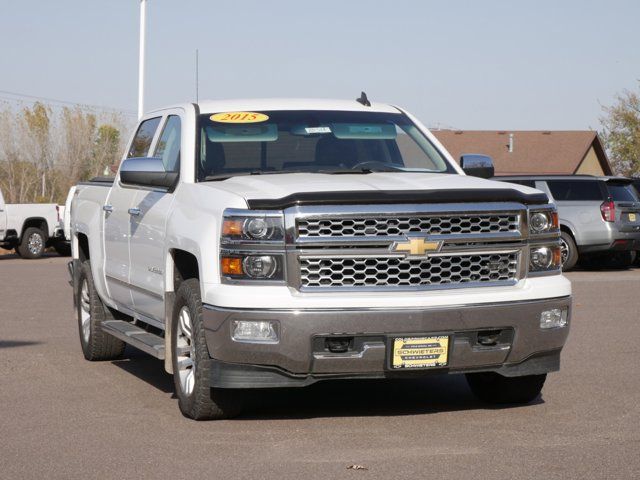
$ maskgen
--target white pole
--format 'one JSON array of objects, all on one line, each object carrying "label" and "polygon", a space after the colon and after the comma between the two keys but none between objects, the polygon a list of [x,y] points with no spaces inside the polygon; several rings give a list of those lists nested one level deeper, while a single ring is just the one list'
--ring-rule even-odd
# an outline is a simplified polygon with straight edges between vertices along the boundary
[{"label": "white pole", "polygon": [[138,120],[144,115],[144,97],[145,63],[145,54],[146,20],[146,0],[140,0],[140,29],[139,52],[139,77],[138,100]]}]

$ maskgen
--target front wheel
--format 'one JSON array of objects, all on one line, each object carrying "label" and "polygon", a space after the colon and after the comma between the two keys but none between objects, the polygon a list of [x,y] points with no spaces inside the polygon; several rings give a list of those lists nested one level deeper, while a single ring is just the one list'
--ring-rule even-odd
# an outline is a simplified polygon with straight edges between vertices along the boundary
[{"label": "front wheel", "polygon": [[546,379],[546,374],[515,377],[506,377],[494,372],[481,372],[477,373],[466,374],[466,378],[470,388],[475,395],[481,400],[488,403],[497,404],[524,404],[529,403],[537,398],[540,394]]},{"label": "front wheel", "polygon": [[41,257],[44,252],[46,244],[45,236],[42,230],[36,227],[30,227],[25,230],[17,250],[22,258],[31,259],[35,259]]},{"label": "front wheel", "polygon": [[190,279],[183,282],[178,289],[173,311],[171,340],[173,373],[175,387],[180,410],[186,417],[198,420],[205,420],[229,418],[239,414],[241,410],[241,399],[238,392],[231,390],[210,388],[211,371],[210,366],[210,357],[206,343],[204,327],[202,317],[202,304],[200,294],[199,279]]}]

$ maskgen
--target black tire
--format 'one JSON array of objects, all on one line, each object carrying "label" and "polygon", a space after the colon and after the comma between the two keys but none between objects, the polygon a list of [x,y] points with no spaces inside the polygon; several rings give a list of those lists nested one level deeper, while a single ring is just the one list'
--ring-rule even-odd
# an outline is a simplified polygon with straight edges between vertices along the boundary
[{"label": "black tire", "polygon": [[570,233],[563,231],[561,233],[561,243],[563,250],[563,262],[562,267],[563,271],[568,271],[574,268],[579,259],[578,250],[574,240]]},{"label": "black tire", "polygon": [[15,246],[14,251],[20,258],[21,256],[21,254],[17,246],[16,248]]},{"label": "black tire", "polygon": [[29,259],[33,259],[40,258],[44,253],[46,246],[46,237],[44,233],[40,228],[34,227],[29,227],[24,231],[20,245],[16,248],[22,258]]},{"label": "black tire", "polygon": [[634,251],[621,251],[619,252],[614,252],[598,253],[590,255],[582,262],[586,268],[597,270],[604,269],[626,269],[632,266],[635,260],[636,256]]},{"label": "black tire", "polygon": [[54,248],[59,255],[63,257],[67,257],[71,256],[71,246],[70,242],[59,241],[54,244]]},{"label": "black tire", "polygon": [[481,400],[487,403],[498,404],[524,404],[529,403],[534,400],[539,396],[546,379],[546,374],[515,377],[506,377],[493,372],[476,373],[466,374],[466,378],[470,388],[475,395]]},{"label": "black tire", "polygon": [[[208,383],[211,376],[210,357],[206,343],[204,326],[202,319],[202,304],[200,294],[199,279],[190,279],[182,282],[177,292],[173,311],[171,345],[173,356],[172,363],[175,388],[180,410],[186,417],[197,420],[208,420],[230,418],[239,414],[242,408],[240,392],[233,390],[211,388]],[[192,385],[191,390],[182,384],[187,380],[181,380],[181,372],[178,364],[179,360],[183,363],[190,363],[191,369],[183,367],[182,374],[188,376],[190,370]],[[185,335],[181,325],[180,314],[184,315],[183,311],[189,314],[190,330],[190,339]],[[177,352],[179,343],[183,354],[180,360]]]},{"label": "black tire", "polygon": [[[102,331],[101,326],[103,320],[114,319],[97,294],[93,281],[91,270],[90,261],[86,260],[80,266],[76,290],[76,310],[81,347],[85,358],[90,361],[113,360],[122,356],[126,345],[120,340]],[[88,323],[83,323],[83,313],[89,313]],[[86,289],[83,294],[83,288],[86,283]],[[87,330],[82,329],[84,324]]]},{"label": "black tire", "polygon": [[626,269],[632,266],[636,258],[636,251],[622,251],[620,252],[612,252],[608,254],[605,258],[605,265],[610,268],[617,269]]}]

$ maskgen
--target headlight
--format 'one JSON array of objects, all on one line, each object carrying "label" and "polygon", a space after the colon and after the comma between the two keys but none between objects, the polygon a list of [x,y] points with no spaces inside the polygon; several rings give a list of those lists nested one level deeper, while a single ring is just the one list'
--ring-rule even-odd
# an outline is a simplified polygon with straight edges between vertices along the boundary
[{"label": "headlight", "polygon": [[553,210],[545,210],[543,211],[532,211],[529,215],[529,230],[531,234],[539,234],[550,233],[558,231],[559,225],[557,212]]},{"label": "headlight", "polygon": [[532,245],[530,249],[530,264],[529,268],[530,272],[551,272],[559,270],[561,265],[561,247],[558,245]]},{"label": "headlight", "polygon": [[227,279],[236,280],[255,280],[278,281],[283,280],[283,264],[283,255],[259,255],[249,254],[243,255],[229,254],[225,251],[221,257],[220,267],[221,275]]},{"label": "headlight", "polygon": [[284,228],[282,214],[279,212],[253,212],[245,214],[235,214],[236,211],[232,212],[226,211],[223,221],[222,228],[222,243],[253,242],[282,242],[284,238]]}]

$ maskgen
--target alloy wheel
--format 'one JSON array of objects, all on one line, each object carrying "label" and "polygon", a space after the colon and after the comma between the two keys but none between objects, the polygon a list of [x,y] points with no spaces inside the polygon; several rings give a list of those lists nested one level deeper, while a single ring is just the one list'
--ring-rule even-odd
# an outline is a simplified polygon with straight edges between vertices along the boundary
[{"label": "alloy wheel", "polygon": [[175,356],[177,360],[178,373],[181,389],[184,394],[189,395],[193,392],[195,380],[195,348],[193,338],[191,315],[188,306],[183,306],[179,313]]}]

